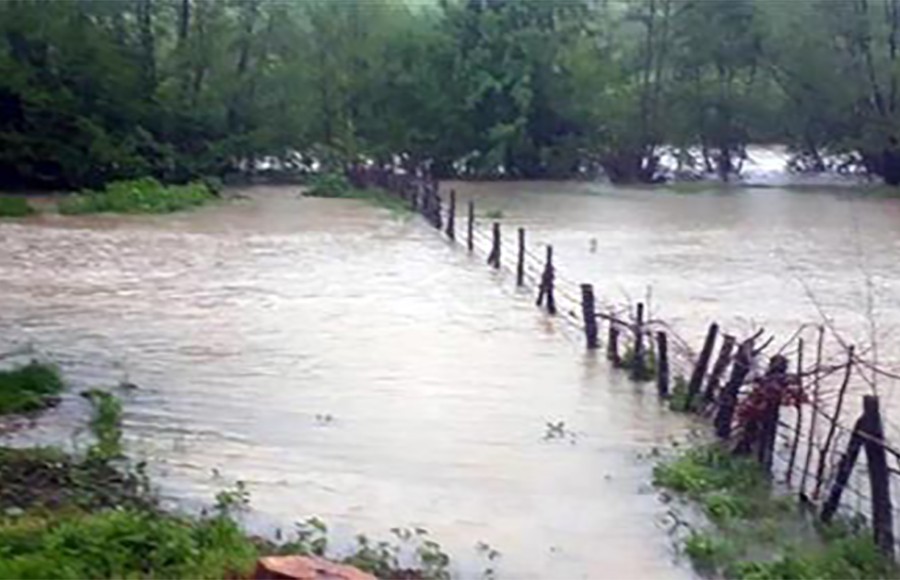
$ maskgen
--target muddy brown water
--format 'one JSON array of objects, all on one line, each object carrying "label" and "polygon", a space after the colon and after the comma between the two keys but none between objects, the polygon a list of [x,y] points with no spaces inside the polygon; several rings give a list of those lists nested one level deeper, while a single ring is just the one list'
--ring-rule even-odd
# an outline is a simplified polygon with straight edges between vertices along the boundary
[{"label": "muddy brown water", "polygon": [[[61,365],[75,387],[111,386],[126,378],[141,388],[123,394],[128,452],[147,461],[165,496],[191,510],[237,479],[247,481],[254,505],[247,524],[266,532],[316,514],[331,524],[339,546],[358,532],[384,537],[392,526],[423,526],[455,557],[458,576],[476,577],[484,566],[473,545],[484,540],[501,552],[501,576],[555,578],[641,578],[691,575],[674,557],[664,518],[667,509],[649,486],[652,462],[642,456],[686,434],[689,424],[661,409],[650,387],[636,387],[584,352],[576,329],[536,312],[530,292],[516,292],[509,272],[494,273],[438,236],[417,218],[402,219],[357,202],[297,198],[295,188],[257,187],[242,191],[249,199],[167,217],[42,217],[0,222],[0,344],[4,352],[31,345]],[[480,212],[502,210],[505,231],[523,224],[531,244],[553,242],[561,280],[594,282],[601,299],[619,303],[644,297],[651,286],[653,310],[695,343],[713,318],[738,333],[758,323],[783,334],[819,316],[810,293],[843,331],[863,342],[871,335],[867,303],[871,295],[883,360],[892,361],[900,311],[899,276],[893,271],[900,244],[900,200],[853,197],[844,193],[735,190],[677,195],[660,191],[558,183],[454,184],[462,201],[474,197]],[[72,394],[32,428],[5,436],[13,444],[68,441],[83,446],[76,432],[84,422],[84,402]],[[547,422],[565,421],[565,437],[546,440]],[[576,306],[561,297],[564,313]]]},{"label": "muddy brown water", "polygon": [[[563,323],[546,318],[533,308],[530,295],[518,295],[503,274],[490,274],[481,261],[446,243],[418,219],[401,219],[358,202],[297,199],[294,189],[257,187],[244,192],[250,199],[168,217],[44,217],[0,223],[0,345],[5,352],[30,345],[61,365],[75,389],[111,385],[127,379],[141,388],[123,394],[128,453],[146,459],[164,495],[189,509],[210,501],[216,491],[236,480],[246,480],[253,500],[248,524],[268,532],[316,514],[332,526],[339,547],[357,531],[384,538],[392,526],[422,526],[454,557],[458,576],[476,577],[485,565],[473,546],[483,540],[503,553],[498,568],[503,577],[604,578],[688,577],[686,567],[676,565],[663,519],[666,509],[649,486],[652,463],[641,456],[687,431],[686,422],[662,410],[653,394],[609,372],[605,364],[583,354],[579,338]],[[72,394],[30,429],[6,435],[13,444],[85,442],[73,433],[84,423],[84,401]],[[547,422],[565,421],[565,437],[546,440]]]}]

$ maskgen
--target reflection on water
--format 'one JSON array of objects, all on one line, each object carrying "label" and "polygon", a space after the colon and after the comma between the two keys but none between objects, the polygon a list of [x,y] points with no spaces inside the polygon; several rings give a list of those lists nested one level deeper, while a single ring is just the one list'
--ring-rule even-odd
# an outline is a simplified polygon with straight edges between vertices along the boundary
[{"label": "reflection on water", "polygon": [[[683,420],[662,411],[651,390],[636,387],[581,351],[580,337],[534,310],[530,296],[517,296],[503,274],[490,274],[479,259],[447,244],[416,219],[400,220],[355,202],[298,199],[290,188],[253,188],[248,200],[171,217],[44,217],[0,224],[0,345],[5,349],[29,341],[58,361],[78,387],[113,385],[125,376],[141,388],[127,396],[125,424],[130,453],[147,456],[165,493],[190,502],[205,500],[229,480],[247,480],[258,525],[290,526],[294,521],[316,514],[337,527],[340,536],[355,530],[378,535],[395,525],[425,526],[461,563],[461,572],[469,577],[479,569],[473,546],[483,540],[503,552],[501,573],[516,577],[659,577],[688,575],[673,564],[669,540],[658,521],[665,511],[648,485],[650,464],[638,456],[685,432]],[[542,237],[560,234],[561,264],[575,262],[592,198],[572,197],[572,210],[550,197],[503,198],[514,215],[527,217]],[[634,257],[614,247],[638,234],[598,235],[617,221],[603,212],[592,228],[600,238],[602,276],[628,286],[633,279],[621,276]],[[78,422],[79,398],[71,395],[26,440],[49,439]],[[544,440],[548,421],[564,421],[569,438]],[[580,216],[568,231],[557,226],[568,212]]]}]

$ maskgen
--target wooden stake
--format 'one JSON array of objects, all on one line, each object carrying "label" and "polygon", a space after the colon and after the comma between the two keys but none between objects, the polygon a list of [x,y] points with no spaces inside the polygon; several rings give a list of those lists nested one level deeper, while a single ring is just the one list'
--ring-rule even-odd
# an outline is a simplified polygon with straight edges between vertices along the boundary
[{"label": "wooden stake", "polygon": [[553,256],[553,249],[552,245],[548,245],[546,249],[546,258],[545,267],[543,272],[536,304],[540,307],[546,299],[546,309],[549,314],[554,315],[557,313],[554,295],[554,279]]},{"label": "wooden stake", "polygon": [[581,284],[582,306],[582,311],[584,327],[585,331],[586,345],[589,350],[593,350],[598,348],[598,331],[596,319],[595,300],[593,286],[590,284]]},{"label": "wooden stake", "polygon": [[645,357],[643,337],[644,303],[639,302],[636,307],[636,314],[635,323],[633,331],[634,337],[634,347],[633,358],[630,371],[631,380],[640,381],[646,379],[647,371]]},{"label": "wooden stake", "polygon": [[619,330],[615,322],[610,323],[607,347],[607,359],[610,360],[614,367],[618,368],[622,366],[622,363],[618,348],[618,344]]},{"label": "wooden stake", "polygon": [[451,190],[450,193],[448,214],[446,228],[446,234],[451,241],[455,241],[455,224],[456,202],[456,194],[455,190]]},{"label": "wooden stake", "polygon": [[830,523],[840,504],[842,494],[848,482],[864,441],[863,434],[866,417],[865,413],[857,420],[847,447],[838,464],[835,480],[830,491],[829,495],[822,508],[820,515],[821,520],[825,523]]},{"label": "wooden stake", "polygon": [[469,200],[468,203],[467,235],[467,248],[470,253],[474,250],[474,244],[473,235],[475,214],[474,207],[474,200]]},{"label": "wooden stake", "polygon": [[867,418],[865,430],[868,436],[865,446],[871,491],[874,539],[876,544],[882,552],[892,560],[894,555],[894,540],[892,507],[888,467],[884,445],[884,432],[878,397],[874,395],[866,395],[864,399],[864,414]]},{"label": "wooden stake", "polygon": [[656,332],[657,348],[657,387],[659,396],[666,399],[669,395],[669,378],[668,344],[666,332],[661,331]]},{"label": "wooden stake", "polygon": [[524,270],[525,248],[525,229],[521,227],[518,230],[518,254],[517,258],[516,281],[517,286],[521,287],[524,286]]},{"label": "wooden stake", "polygon": [[500,222],[494,222],[492,230],[492,249],[487,259],[487,263],[496,269],[500,269],[501,259],[501,249],[500,226]]},{"label": "wooden stake", "polygon": [[840,388],[833,418],[823,446],[820,451],[818,468],[816,472],[816,483],[814,491],[813,498],[817,499],[821,490],[828,451],[829,451],[833,440],[841,412],[845,393],[849,385],[852,370],[854,351],[854,345],[848,346],[848,361],[846,366],[846,370],[843,382]]},{"label": "wooden stake", "polygon": [[695,366],[689,383],[685,400],[685,410],[692,410],[693,400],[699,392],[708,367],[718,332],[718,324],[712,323],[709,328],[702,350]]},{"label": "wooden stake", "polygon": [[719,398],[718,410],[714,420],[716,435],[721,439],[726,440],[731,437],[732,421],[736,408],[739,391],[750,370],[752,360],[753,340],[747,340],[741,344],[733,365],[730,378],[721,392]]},{"label": "wooden stake", "polygon": [[704,403],[709,403],[715,400],[717,394],[720,388],[722,378],[730,362],[735,343],[735,337],[730,335],[724,335],[722,345],[715,363],[709,377],[703,397]]}]

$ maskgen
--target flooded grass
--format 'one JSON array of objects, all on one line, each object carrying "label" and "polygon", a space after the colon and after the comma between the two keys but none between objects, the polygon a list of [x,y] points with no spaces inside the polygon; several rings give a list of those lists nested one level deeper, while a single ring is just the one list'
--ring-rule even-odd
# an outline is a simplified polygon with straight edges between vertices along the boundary
[{"label": "flooded grass", "polygon": [[111,182],[102,191],[90,191],[86,190],[70,196],[60,201],[58,207],[60,213],[70,215],[99,213],[154,214],[165,214],[200,206],[212,201],[215,197],[212,190],[205,182],[195,182],[183,185],[164,185],[151,177],[132,180]]},{"label": "flooded grass", "polygon": [[824,527],[792,499],[775,494],[767,477],[752,459],[736,457],[717,445],[706,445],[688,450],[672,461],[658,465],[654,471],[654,484],[673,491],[700,507],[712,525],[709,529],[692,531],[684,542],[683,549],[698,571],[706,575],[730,578],[761,579],[765,578],[840,579],[895,578],[899,572],[878,550],[871,538],[871,532],[860,522],[841,521]]},{"label": "flooded grass", "polygon": [[358,188],[353,186],[345,176],[339,174],[331,173],[319,176],[314,179],[310,188],[303,193],[303,196],[336,199],[354,199],[363,201],[390,211],[395,214],[407,214],[410,210],[407,202],[386,190],[379,188]]},{"label": "flooded grass", "polygon": [[56,397],[63,388],[63,382],[56,368],[47,364],[33,361],[26,365],[12,370],[0,371],[0,414],[29,413],[51,406],[57,401]]}]

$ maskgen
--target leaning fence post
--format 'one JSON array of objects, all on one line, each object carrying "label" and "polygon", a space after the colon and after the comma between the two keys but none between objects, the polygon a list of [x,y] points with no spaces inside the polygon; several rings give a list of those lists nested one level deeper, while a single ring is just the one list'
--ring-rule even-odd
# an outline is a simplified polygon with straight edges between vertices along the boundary
[{"label": "leaning fence post", "polygon": [[538,296],[536,303],[539,307],[543,304],[546,298],[546,304],[547,312],[552,315],[557,314],[554,295],[554,279],[553,256],[553,249],[552,245],[548,245],[546,249],[546,258],[545,267],[541,279]]},{"label": "leaning fence post", "polygon": [[492,248],[486,262],[496,269],[500,269],[501,257],[501,247],[500,226],[499,222],[494,222],[492,230]]},{"label": "leaning fence post", "polygon": [[702,382],[705,376],[718,332],[718,324],[712,323],[708,330],[703,347],[693,371],[692,375],[688,384],[686,396],[683,409],[688,410],[692,409],[693,399],[696,397],[700,390]]},{"label": "leaning fence post", "polygon": [[645,380],[647,372],[645,357],[643,337],[644,311],[644,304],[640,301],[636,307],[636,317],[633,331],[634,337],[634,343],[633,358],[630,371],[631,379],[636,381]]},{"label": "leaning fence post", "polygon": [[824,523],[829,523],[833,518],[840,504],[841,497],[850,477],[863,443],[863,434],[866,418],[865,409],[863,415],[857,420],[847,447],[838,464],[835,479],[828,496],[821,510],[820,517]]},{"label": "leaning fence post", "polygon": [[668,342],[666,333],[663,331],[656,332],[657,348],[657,385],[658,393],[661,398],[667,398],[669,395],[669,372],[668,349]]},{"label": "leaning fence post", "polygon": [[469,200],[468,203],[467,235],[467,248],[469,252],[472,252],[474,248],[473,232],[474,230],[474,200]]},{"label": "leaning fence post", "polygon": [[720,388],[722,378],[729,364],[735,343],[735,337],[730,335],[724,335],[722,345],[709,377],[703,397],[705,403],[709,403],[714,400],[717,392]]},{"label": "leaning fence post", "polygon": [[596,319],[594,290],[592,284],[581,284],[582,306],[582,311],[586,342],[587,348],[592,350],[598,348],[598,331]]},{"label": "leaning fence post", "polygon": [[865,428],[867,436],[865,446],[871,491],[874,539],[875,543],[884,554],[892,559],[894,554],[894,539],[892,505],[890,491],[889,475],[884,444],[884,432],[878,397],[874,395],[865,395],[864,400],[864,414],[867,418]]},{"label": "leaning fence post", "polygon": [[456,194],[455,190],[451,190],[450,192],[448,214],[446,228],[446,234],[451,241],[455,241],[455,224],[456,202]]},{"label": "leaning fence post", "polygon": [[520,287],[524,285],[524,269],[525,247],[525,229],[519,226],[518,231],[518,250],[516,276],[516,284]]},{"label": "leaning fence post", "polygon": [[852,371],[854,352],[855,347],[851,344],[848,348],[848,360],[846,364],[846,369],[843,381],[839,391],[832,422],[829,428],[824,444],[820,449],[818,467],[816,473],[816,484],[814,489],[813,498],[817,499],[821,490],[823,479],[827,455],[832,443],[837,427],[837,421],[839,420],[842,409],[844,397],[849,384]]},{"label": "leaning fence post", "polygon": [[746,377],[749,373],[752,361],[752,352],[753,344],[752,340],[746,340],[739,348],[732,369],[731,376],[720,394],[718,408],[714,421],[717,436],[725,441],[731,437],[732,421],[737,405],[738,393]]}]

